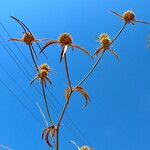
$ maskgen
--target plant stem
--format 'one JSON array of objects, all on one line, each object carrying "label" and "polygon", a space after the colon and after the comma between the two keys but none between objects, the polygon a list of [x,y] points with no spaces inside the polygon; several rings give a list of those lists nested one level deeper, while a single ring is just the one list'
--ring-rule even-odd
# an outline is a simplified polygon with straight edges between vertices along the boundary
[{"label": "plant stem", "polygon": [[43,81],[41,81],[42,88],[43,98],[45,103],[46,109],[50,123],[53,125],[53,121],[52,121],[48,107],[46,95]]},{"label": "plant stem", "polygon": [[70,92],[69,97],[64,106],[60,117],[57,124],[57,128],[56,141],[56,150],[60,149],[59,148],[59,130],[60,124],[62,120],[66,110],[69,103],[72,92],[73,92],[71,83],[71,79],[70,79],[68,67],[67,58],[66,54],[64,55],[64,59],[66,74],[67,78],[69,87],[70,88]]},{"label": "plant stem", "polygon": [[65,66],[66,74],[68,82],[68,84],[72,92],[71,80],[69,74],[68,66],[66,54],[65,53],[64,58]]},{"label": "plant stem", "polygon": [[[68,68],[66,55],[65,53],[64,58],[65,66],[67,78],[69,86],[71,91],[70,91],[68,99],[65,104],[63,108],[62,112],[58,121],[57,126],[56,142],[56,150],[59,150],[59,127],[65,113],[70,100],[71,94],[72,96],[73,90],[71,84],[71,80],[70,80]],[[101,59],[105,51],[106,50],[102,51],[101,56],[100,54],[97,60],[90,70],[85,76],[77,85],[78,86],[74,86],[76,87],[80,86],[90,75],[96,67],[99,62]],[[114,44],[114,42],[119,36],[121,34],[127,23],[126,22],[123,26],[112,41],[108,46],[110,46],[113,42]]]},{"label": "plant stem", "polygon": [[[97,60],[90,70],[85,76],[75,87],[77,87],[81,85],[90,75],[96,67],[99,62],[104,54],[104,52],[107,50],[103,50],[99,56]],[[115,41],[119,36],[121,34],[127,23],[124,23],[124,24],[115,37],[112,41],[108,46],[109,46],[115,42]]]},{"label": "plant stem", "polygon": [[33,52],[30,45],[29,44],[29,48],[32,59],[35,67],[38,73],[39,73],[39,71],[38,67],[34,58]]}]

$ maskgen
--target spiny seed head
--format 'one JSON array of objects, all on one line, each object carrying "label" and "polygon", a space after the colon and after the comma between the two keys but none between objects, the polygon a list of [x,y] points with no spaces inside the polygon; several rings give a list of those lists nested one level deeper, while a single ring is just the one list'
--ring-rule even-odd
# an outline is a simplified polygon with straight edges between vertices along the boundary
[{"label": "spiny seed head", "polygon": [[83,146],[79,149],[82,150],[91,150],[93,149],[87,146]]},{"label": "spiny seed head", "polygon": [[25,32],[22,38],[23,41],[28,45],[30,45],[33,41],[34,43],[35,39],[31,33],[27,32],[26,34]]},{"label": "spiny seed head", "polygon": [[41,69],[39,72],[39,76],[40,78],[44,78],[48,76],[48,72],[44,69]]},{"label": "spiny seed head", "polygon": [[101,42],[104,47],[107,47],[111,42],[112,41],[108,38],[105,38],[101,39]]},{"label": "spiny seed head", "polygon": [[108,38],[109,40],[109,35],[105,33],[103,33],[99,35],[99,39],[100,41],[104,38]]},{"label": "spiny seed head", "polygon": [[67,33],[64,33],[60,35],[58,41],[59,39],[59,42],[63,45],[71,45],[72,41],[72,39],[71,35]]},{"label": "spiny seed head", "polygon": [[39,68],[41,70],[46,70],[48,73],[50,70],[50,66],[49,68],[48,64],[44,63],[46,64],[41,64]]},{"label": "spiny seed head", "polygon": [[122,16],[124,20],[128,23],[136,21],[135,20],[135,15],[133,11],[130,10],[126,10],[128,11],[124,12]]}]

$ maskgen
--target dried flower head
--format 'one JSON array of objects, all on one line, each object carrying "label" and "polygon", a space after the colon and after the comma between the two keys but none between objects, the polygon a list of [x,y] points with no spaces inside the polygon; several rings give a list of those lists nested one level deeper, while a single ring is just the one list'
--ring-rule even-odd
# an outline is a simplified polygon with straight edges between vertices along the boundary
[{"label": "dried flower head", "polygon": [[[88,101],[89,103],[90,98],[86,90],[83,88],[79,86],[77,87],[75,87],[71,90],[73,91],[78,91],[79,92],[84,96],[85,100],[85,106],[86,108]],[[70,87],[68,87],[67,89],[66,87],[65,93],[65,97],[68,102],[70,95],[71,91]]]},{"label": "dried flower head", "polygon": [[72,43],[72,36],[71,35],[67,33],[64,33],[60,35],[58,39],[58,40],[61,44],[63,46],[67,45],[71,45]]},{"label": "dried flower head", "polygon": [[110,49],[110,46],[112,42],[110,39],[108,34],[103,33],[103,34],[100,35],[99,38],[101,45],[95,52],[94,55],[98,55],[99,53],[104,51],[107,50],[111,52],[118,60],[119,58],[117,54],[116,54],[114,50]]},{"label": "dried flower head", "polygon": [[51,71],[50,66],[49,68],[48,64],[44,63],[46,64],[42,64],[39,66],[39,70],[46,70],[47,72]]},{"label": "dried flower head", "polygon": [[105,33],[101,33],[103,34],[100,34],[98,38],[101,43],[103,41],[101,40],[105,38],[109,39],[109,35]]},{"label": "dried flower head", "polygon": [[49,141],[49,136],[52,138],[56,135],[57,131],[57,127],[54,125],[51,126],[45,129],[44,130],[42,133],[42,140],[45,136],[45,140],[47,144],[51,147],[53,147],[51,143]]},{"label": "dried flower head", "polygon": [[87,146],[83,146],[79,149],[82,150],[93,150],[93,149]]},{"label": "dried flower head", "polygon": [[[44,64],[43,66],[43,64],[39,67],[37,68],[40,68],[38,73],[36,77],[30,82],[30,86],[35,80],[39,79],[46,87],[46,81],[48,81],[51,85],[52,83],[48,77],[48,75],[50,68],[49,70],[50,67],[49,66]],[[46,67],[42,69],[41,67],[43,67],[44,66]]]},{"label": "dried flower head", "polygon": [[52,40],[46,43],[42,48],[41,52],[47,47],[50,45],[55,44],[59,44],[62,48],[60,59],[60,63],[62,59],[66,53],[68,49],[68,47],[71,47],[74,51],[74,48],[77,48],[85,53],[91,57],[93,56],[87,51],[81,47],[77,45],[72,44],[72,36],[71,35],[67,33],[62,33],[64,34],[61,34],[57,40]]},{"label": "dried flower head", "polygon": [[125,11],[122,15],[117,13],[118,12],[113,11],[111,12],[118,16],[122,18],[120,19],[123,19],[126,23],[130,23],[134,24],[135,22],[139,22],[147,24],[150,24],[149,22],[146,22],[142,20],[136,20],[135,17],[135,13],[133,11],[129,10]]},{"label": "dried flower head", "polygon": [[133,11],[129,10],[125,12],[124,12],[122,16],[122,18],[128,23],[136,21],[135,20],[135,15]]},{"label": "dried flower head", "polygon": [[34,35],[29,32],[25,32],[27,33],[24,33],[21,39],[15,38],[10,38],[9,40],[17,41],[27,43],[25,44],[30,45],[34,42],[42,41],[43,40],[47,40],[45,39],[37,39],[33,36]]}]

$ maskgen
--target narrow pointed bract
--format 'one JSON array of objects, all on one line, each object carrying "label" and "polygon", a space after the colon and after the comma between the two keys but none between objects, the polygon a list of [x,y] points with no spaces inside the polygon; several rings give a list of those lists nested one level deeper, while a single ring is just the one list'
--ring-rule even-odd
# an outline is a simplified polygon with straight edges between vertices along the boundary
[{"label": "narrow pointed bract", "polygon": [[59,44],[62,48],[60,58],[60,63],[66,53],[69,47],[73,48],[72,49],[76,48],[82,51],[86,54],[90,56],[92,58],[93,58],[92,56],[88,51],[77,45],[72,44],[72,37],[71,35],[67,33],[62,33],[64,34],[61,34],[57,40],[52,40],[48,42],[42,47],[41,52],[45,50],[44,49],[53,44]]},{"label": "narrow pointed bract", "polygon": [[[86,108],[88,101],[89,103],[90,98],[86,90],[80,86],[76,87],[75,86],[72,90],[73,91],[77,91],[84,96],[85,100],[85,105],[84,105]],[[70,87],[68,87],[67,89],[66,87],[65,93],[65,97],[68,102],[70,95],[71,91]]]},{"label": "narrow pointed bract", "polygon": [[122,15],[114,11],[110,11],[113,13],[118,16],[122,19],[127,23],[130,23],[134,25],[135,22],[145,23],[146,24],[150,24],[150,22],[148,22],[141,20],[136,20],[135,17],[135,13],[133,11],[129,10],[128,10],[126,11],[125,11]]},{"label": "narrow pointed bract", "polygon": [[47,146],[53,147],[53,146],[50,142],[49,137],[49,135],[51,139],[56,135],[57,131],[57,127],[54,125],[51,126],[43,130],[42,135],[42,139],[45,138],[45,142],[49,145]]}]

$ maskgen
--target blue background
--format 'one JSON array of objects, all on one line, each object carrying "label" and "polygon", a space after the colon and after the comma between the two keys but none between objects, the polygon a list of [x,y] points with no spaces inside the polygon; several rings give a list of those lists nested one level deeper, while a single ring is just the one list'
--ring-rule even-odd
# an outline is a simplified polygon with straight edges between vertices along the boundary
[{"label": "blue background", "polygon": [[[99,150],[150,150],[150,144],[149,139],[150,133],[150,72],[149,68],[150,64],[150,51],[147,47],[146,42],[150,27],[144,24],[138,23],[134,25],[127,25],[124,31],[115,43],[111,46],[119,55],[120,61],[116,60],[110,52],[106,52],[102,60],[83,86],[89,93],[91,100],[87,107],[83,110],[84,99],[77,93],[73,93],[69,106],[62,122],[60,134],[60,149],[65,150],[76,149],[70,140],[75,141],[79,146],[86,145]],[[64,32],[70,33],[73,37],[73,42],[83,47],[93,54],[99,44],[95,39],[102,33],[108,33],[112,39],[124,23],[116,16],[109,11],[113,10],[121,14],[126,10],[130,9],[134,11],[137,19],[141,19],[146,21],[150,21],[149,0],[142,1],[138,0],[134,1],[128,0],[121,1],[103,0],[38,0],[6,0],[1,2],[0,7],[0,21],[5,27],[12,37],[16,37],[21,38],[23,29],[14,21],[10,17],[10,15],[16,16],[26,24],[35,36],[37,38],[42,38],[57,39],[60,34]],[[20,50],[16,48],[13,42],[8,41],[9,37],[0,25],[0,91],[0,143],[16,150],[50,149],[41,138],[41,133],[45,126],[43,119],[35,103],[38,102],[45,113],[45,109],[40,91],[40,86],[38,81],[30,88],[29,83],[36,73],[28,63],[32,63],[29,53],[28,47],[23,43],[16,43]],[[51,113],[55,122],[57,121],[62,109],[62,105],[65,103],[64,90],[67,86],[64,66],[63,62],[59,64],[60,47],[56,45],[48,47],[45,51],[49,58],[48,61],[40,54],[38,64],[47,62],[53,70],[50,75],[53,85],[48,87],[47,93]],[[77,84],[91,67],[95,60],[91,60],[88,56],[76,49],[75,51],[68,50],[69,68],[73,85]],[[7,49],[16,60],[25,73],[24,74],[18,66],[6,51],[7,45],[11,49]],[[36,51],[40,50],[35,45]],[[7,42],[3,42],[2,37]],[[26,57],[27,61],[24,59],[23,55]],[[1,45],[6,43],[5,47]],[[45,44],[42,41],[41,45]],[[24,75],[27,74],[28,78]]]}]

